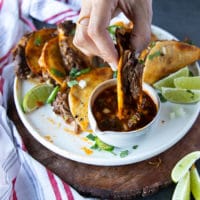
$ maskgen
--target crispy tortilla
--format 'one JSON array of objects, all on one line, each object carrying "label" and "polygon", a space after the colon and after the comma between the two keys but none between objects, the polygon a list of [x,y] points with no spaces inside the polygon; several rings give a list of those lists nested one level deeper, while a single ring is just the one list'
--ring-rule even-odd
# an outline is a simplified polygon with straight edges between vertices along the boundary
[{"label": "crispy tortilla", "polygon": [[58,43],[58,38],[56,37],[46,42],[43,48],[41,56],[39,60],[39,63],[43,71],[47,71],[47,72],[52,79],[55,80],[56,83],[63,87],[66,85],[64,81],[65,81],[67,75],[66,74],[65,68],[63,62],[60,52],[59,46]]},{"label": "crispy tortilla", "polygon": [[113,73],[110,67],[100,67],[102,68],[98,68],[92,69],[89,73],[81,75],[77,79],[78,81],[82,80],[86,81],[86,87],[82,89],[81,87],[77,85],[72,87],[70,90],[69,95],[68,97],[70,110],[77,123],[78,123],[83,131],[87,129],[89,124],[88,115],[88,104],[89,98],[94,88],[99,84],[104,81],[112,78]]},{"label": "crispy tortilla", "polygon": [[178,70],[187,65],[189,65],[200,59],[200,48],[197,47],[183,42],[175,41],[157,41],[153,47],[150,50],[145,60],[145,66],[144,70],[143,79],[146,83],[152,84],[162,78]]},{"label": "crispy tortilla", "polygon": [[123,62],[123,56],[121,56],[118,64],[117,80],[117,97],[118,107],[118,111],[117,115],[119,119],[122,119],[123,118],[124,102],[124,95],[125,97],[122,84],[122,78]]},{"label": "crispy tortilla", "polygon": [[89,67],[91,68],[91,57],[86,56],[78,49],[74,46],[73,41],[75,30],[75,24],[71,21],[63,21],[65,22],[61,23],[57,26],[58,34],[58,40],[59,46],[63,61],[65,65],[67,70],[70,71],[72,67],[74,68],[81,69]]},{"label": "crispy tortilla", "polygon": [[32,33],[31,34],[28,40],[27,44],[25,48],[26,61],[28,65],[32,72],[32,73],[36,74],[41,73],[41,69],[38,63],[42,50],[43,47],[46,42],[52,38],[56,36],[56,29],[51,28],[47,29],[43,29],[36,31]]}]

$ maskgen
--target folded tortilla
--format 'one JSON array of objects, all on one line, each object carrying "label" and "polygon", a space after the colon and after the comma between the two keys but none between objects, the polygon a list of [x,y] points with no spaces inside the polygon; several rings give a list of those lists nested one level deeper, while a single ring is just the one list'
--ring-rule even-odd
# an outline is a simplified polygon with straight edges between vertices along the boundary
[{"label": "folded tortilla", "polygon": [[200,59],[200,48],[197,47],[183,42],[177,41],[157,41],[153,47],[151,48],[146,57],[144,70],[143,79],[146,83],[152,84],[159,80],[160,79],[186,66],[191,64]]},{"label": "folded tortilla", "polygon": [[78,81],[82,80],[86,82],[86,87],[82,88],[78,85],[73,86],[70,90],[69,95],[68,97],[70,110],[77,123],[78,123],[83,131],[87,130],[89,124],[88,115],[88,104],[89,98],[92,92],[97,85],[104,81],[112,78],[113,73],[110,67],[99,67],[101,68],[96,68],[92,69],[89,73],[85,74],[82,75],[77,78],[77,82]]}]

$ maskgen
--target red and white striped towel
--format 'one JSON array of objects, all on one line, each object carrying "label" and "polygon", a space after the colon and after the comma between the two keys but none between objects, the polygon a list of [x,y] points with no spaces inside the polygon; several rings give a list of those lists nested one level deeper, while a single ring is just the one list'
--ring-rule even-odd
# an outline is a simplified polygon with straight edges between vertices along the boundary
[{"label": "red and white striped towel", "polygon": [[6,113],[8,96],[12,89],[14,77],[14,66],[12,62],[12,56],[11,52],[14,46],[25,32],[29,32],[36,29],[32,21],[32,17],[44,22],[53,24],[58,23],[65,19],[76,20],[80,7],[80,0],[62,0],[58,1],[54,0],[0,0],[0,200],[7,200],[9,199],[18,200],[80,200],[85,198],[81,196],[72,188],[66,183],[31,157],[26,151],[21,138],[12,121],[9,120]]}]

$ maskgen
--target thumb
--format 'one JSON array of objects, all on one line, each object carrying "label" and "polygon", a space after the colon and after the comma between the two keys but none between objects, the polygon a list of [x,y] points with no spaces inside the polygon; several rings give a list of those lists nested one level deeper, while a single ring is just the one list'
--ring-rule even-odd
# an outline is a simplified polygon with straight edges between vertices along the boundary
[{"label": "thumb", "polygon": [[148,45],[150,41],[151,37],[151,25],[149,24],[137,25],[136,21],[133,29],[133,30],[131,34],[130,41],[132,49],[133,49],[138,53],[145,49]]}]

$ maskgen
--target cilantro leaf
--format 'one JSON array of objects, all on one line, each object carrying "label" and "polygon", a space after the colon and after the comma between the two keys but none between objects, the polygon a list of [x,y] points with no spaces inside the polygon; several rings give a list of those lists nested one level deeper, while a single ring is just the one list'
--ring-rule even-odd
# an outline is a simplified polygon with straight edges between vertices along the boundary
[{"label": "cilantro leaf", "polygon": [[95,141],[96,136],[92,135],[94,134],[90,134],[86,136],[89,140]]},{"label": "cilantro leaf", "polygon": [[137,149],[138,147],[138,145],[135,145],[131,148],[133,149]]},{"label": "cilantro leaf", "polygon": [[70,88],[76,85],[78,85],[78,81],[74,80],[69,81],[67,83],[68,87],[70,87]]},{"label": "cilantro leaf", "polygon": [[128,150],[125,150],[120,152],[120,157],[123,158],[127,156],[128,156],[129,152]]}]

